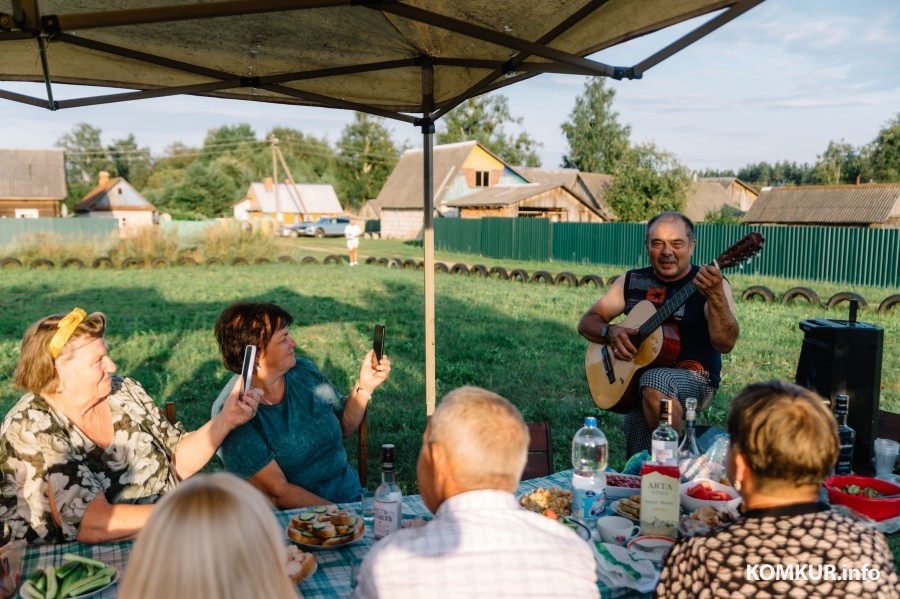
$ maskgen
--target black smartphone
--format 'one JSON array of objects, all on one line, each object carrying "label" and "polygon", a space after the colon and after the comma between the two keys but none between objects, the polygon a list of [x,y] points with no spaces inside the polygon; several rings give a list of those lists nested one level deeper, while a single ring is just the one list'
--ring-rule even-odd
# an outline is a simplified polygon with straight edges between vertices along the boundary
[{"label": "black smartphone", "polygon": [[243,379],[243,387],[241,395],[242,396],[250,389],[257,351],[256,345],[246,345],[244,353],[242,370],[241,372]]},{"label": "black smartphone", "polygon": [[374,329],[373,346],[374,352],[375,350],[376,363],[379,363],[384,354],[384,348],[385,326],[381,324],[376,324]]}]

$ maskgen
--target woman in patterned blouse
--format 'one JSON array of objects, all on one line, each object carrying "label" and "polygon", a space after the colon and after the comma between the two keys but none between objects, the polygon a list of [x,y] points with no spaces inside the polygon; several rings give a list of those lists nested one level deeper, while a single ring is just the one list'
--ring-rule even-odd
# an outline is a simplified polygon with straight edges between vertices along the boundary
[{"label": "woman in patterned blouse", "polygon": [[148,519],[154,500],[203,467],[230,430],[250,420],[257,410],[259,391],[254,389],[239,399],[237,385],[221,414],[192,434],[168,423],[136,380],[109,376],[117,369],[107,353],[105,334],[106,317],[98,312],[88,315],[78,307],[67,315],[47,316],[31,326],[25,334],[13,383],[28,391],[7,414],[0,428],[0,519],[9,524],[14,536],[35,544],[74,541],[96,543],[133,537]]},{"label": "woman in patterned blouse", "polygon": [[730,437],[727,468],[729,477],[742,497],[745,510],[741,518],[732,523],[679,542],[668,556],[656,591],[659,597],[871,597],[898,598],[898,580],[892,555],[882,534],[818,502],[820,485],[835,464],[839,449],[836,422],[819,396],[799,386],[778,381],[748,385],[732,402],[727,424]]}]

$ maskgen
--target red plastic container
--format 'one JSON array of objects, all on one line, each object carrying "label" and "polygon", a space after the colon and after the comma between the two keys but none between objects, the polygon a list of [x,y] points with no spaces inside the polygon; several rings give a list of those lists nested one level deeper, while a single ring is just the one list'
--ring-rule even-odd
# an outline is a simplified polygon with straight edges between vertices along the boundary
[{"label": "red plastic container", "polygon": [[893,517],[900,516],[900,497],[890,498],[872,498],[849,494],[837,489],[837,487],[845,488],[849,485],[855,484],[861,488],[869,487],[887,496],[900,494],[900,486],[883,480],[869,477],[849,475],[845,476],[833,476],[826,479],[824,485],[828,493],[829,501],[833,504],[844,505],[877,521],[885,520]]}]

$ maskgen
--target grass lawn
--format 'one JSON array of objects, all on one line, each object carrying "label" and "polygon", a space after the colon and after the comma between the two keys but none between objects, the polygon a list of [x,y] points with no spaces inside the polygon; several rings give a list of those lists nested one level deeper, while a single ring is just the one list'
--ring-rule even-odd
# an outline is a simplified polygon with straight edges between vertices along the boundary
[{"label": "grass lawn", "polygon": [[[79,307],[108,314],[110,353],[120,372],[138,379],[159,404],[176,399],[179,417],[190,430],[207,420],[211,403],[230,375],[223,367],[211,329],[222,308],[237,300],[271,301],[284,307],[296,318],[292,331],[299,343],[298,354],[311,358],[340,389],[347,390],[357,377],[360,360],[371,344],[372,325],[379,321],[387,325],[386,352],[393,362],[392,378],[377,392],[370,406],[370,487],[378,476],[378,446],[386,441],[397,445],[398,481],[406,493],[416,493],[415,462],[425,424],[424,378],[423,273],[372,266],[298,266],[277,264],[239,267],[189,267],[131,270],[0,270],[0,413],[5,413],[21,394],[10,385],[24,329],[42,316]],[[530,421],[551,421],[556,470],[570,468],[568,445],[585,415],[595,415],[610,440],[612,467],[621,467],[625,458],[620,416],[599,411],[592,403],[584,376],[583,359],[586,343],[576,332],[577,319],[597,299],[598,291],[591,288],[557,288],[447,275],[436,277],[437,395],[468,383],[489,388],[511,399]],[[748,382],[773,378],[793,379],[802,336],[797,323],[809,317],[844,318],[845,314],[800,304],[791,306],[737,301],[741,338],[734,352],[724,358],[723,384],[712,406],[699,416],[699,423],[723,425],[730,398]],[[881,407],[900,412],[900,354],[884,351]],[[865,311],[860,319],[885,327],[885,349],[900,340],[900,315]],[[363,242],[362,253],[394,257],[407,247],[418,258],[422,248],[389,242]],[[299,246],[318,246],[333,254],[343,240],[282,240],[298,256],[312,253]],[[565,266],[552,271],[598,272],[606,277],[622,269]],[[441,255],[442,260],[473,262],[472,258]],[[346,441],[351,456],[355,456],[355,437]],[[385,243],[385,251],[373,252],[376,243]],[[900,535],[893,535],[896,555]]]}]

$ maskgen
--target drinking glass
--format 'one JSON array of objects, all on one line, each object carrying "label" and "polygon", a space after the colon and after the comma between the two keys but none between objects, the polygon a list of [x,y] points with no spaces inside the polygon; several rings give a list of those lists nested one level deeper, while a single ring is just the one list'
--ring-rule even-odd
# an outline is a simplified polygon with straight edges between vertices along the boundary
[{"label": "drinking glass", "polygon": [[891,474],[894,468],[900,443],[892,440],[879,438],[875,440],[874,444],[875,456],[875,464],[876,476]]},{"label": "drinking glass", "polygon": [[374,493],[366,488],[361,488],[360,492],[361,514],[364,522],[368,524],[373,522],[374,518]]}]

